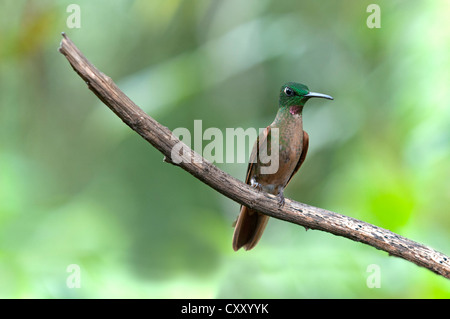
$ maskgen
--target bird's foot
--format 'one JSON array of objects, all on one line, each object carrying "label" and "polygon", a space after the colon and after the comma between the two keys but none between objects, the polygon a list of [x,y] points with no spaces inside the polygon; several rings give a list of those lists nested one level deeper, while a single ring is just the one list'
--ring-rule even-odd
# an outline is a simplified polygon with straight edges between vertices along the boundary
[{"label": "bird's foot", "polygon": [[257,189],[258,191],[262,191],[262,185],[260,183],[256,182],[254,178],[252,178],[251,181],[251,186]]},{"label": "bird's foot", "polygon": [[285,202],[285,198],[283,194],[283,191],[280,191],[277,196],[279,201],[279,206],[282,207],[284,206]]}]

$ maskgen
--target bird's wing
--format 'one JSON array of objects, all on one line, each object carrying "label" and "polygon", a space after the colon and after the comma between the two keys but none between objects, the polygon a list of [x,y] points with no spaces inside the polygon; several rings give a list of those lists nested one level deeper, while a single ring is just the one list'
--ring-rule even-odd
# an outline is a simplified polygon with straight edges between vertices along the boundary
[{"label": "bird's wing", "polygon": [[263,149],[265,154],[269,154],[267,152],[267,145],[269,144],[270,140],[270,136],[271,128],[269,124],[264,130],[257,138],[257,139],[253,147],[252,152],[249,158],[249,162],[247,170],[245,183],[250,185],[250,180],[253,174],[255,174],[254,168],[256,168],[255,164],[256,164],[259,159],[259,154]]},{"label": "bird's wing", "polygon": [[[236,251],[243,246],[246,251],[252,249],[258,242],[267,224],[269,217],[254,211],[245,206],[241,206],[240,213],[235,223],[235,228],[233,238],[233,249]],[[245,183],[251,184],[250,179],[257,173],[256,168],[260,165],[256,165],[259,158],[259,152],[267,147],[267,143],[270,138],[270,125],[258,136],[249,159]]]},{"label": "bird's wing", "polygon": [[298,162],[286,185],[287,186],[292,178],[297,172],[301,166],[304,161],[306,157],[309,145],[309,136],[304,130],[303,133],[303,143],[302,152],[301,154]]}]

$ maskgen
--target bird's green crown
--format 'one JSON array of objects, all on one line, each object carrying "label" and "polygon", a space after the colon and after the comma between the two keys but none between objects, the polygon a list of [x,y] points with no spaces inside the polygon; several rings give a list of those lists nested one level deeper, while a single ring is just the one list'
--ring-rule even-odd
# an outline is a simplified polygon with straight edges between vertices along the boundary
[{"label": "bird's green crown", "polygon": [[282,86],[280,92],[279,103],[280,107],[284,106],[303,105],[308,100],[303,97],[309,93],[309,88],[305,85],[299,83],[293,82],[288,82]]},{"label": "bird's green crown", "polygon": [[333,99],[331,96],[319,93],[311,92],[306,85],[294,82],[288,82],[281,87],[279,99],[279,104],[280,108],[284,108],[294,106],[303,107],[307,100],[314,97],[319,98],[324,98],[332,100]]}]

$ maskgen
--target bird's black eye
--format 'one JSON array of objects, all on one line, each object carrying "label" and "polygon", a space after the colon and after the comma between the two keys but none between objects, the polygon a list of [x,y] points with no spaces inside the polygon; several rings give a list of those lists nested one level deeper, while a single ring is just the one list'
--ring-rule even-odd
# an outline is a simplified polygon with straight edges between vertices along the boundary
[{"label": "bird's black eye", "polygon": [[284,89],[284,93],[288,96],[294,96],[295,94],[293,90],[291,88],[287,87]]}]

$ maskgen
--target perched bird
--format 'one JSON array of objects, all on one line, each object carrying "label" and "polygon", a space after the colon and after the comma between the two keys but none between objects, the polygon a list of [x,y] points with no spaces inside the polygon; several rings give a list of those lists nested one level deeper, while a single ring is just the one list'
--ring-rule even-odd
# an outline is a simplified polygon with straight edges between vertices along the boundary
[{"label": "perched bird", "polygon": [[[302,116],[302,111],[305,104],[310,98],[323,98],[333,100],[331,96],[319,93],[310,92],[307,86],[290,81],[281,87],[279,98],[279,108],[275,120],[267,128],[262,131],[254,145],[249,161],[246,178],[246,183],[258,189],[279,196],[280,205],[284,205],[283,191],[293,176],[299,169],[305,159],[308,148],[309,136],[303,129]],[[259,241],[268,221],[269,217],[246,207],[242,206],[238,217],[235,223],[235,228],[233,238],[233,249],[236,251],[242,247],[246,250],[252,249]],[[275,172],[263,173],[265,166],[267,169],[272,146],[279,147],[278,158],[270,159],[277,161],[277,168]]]}]

